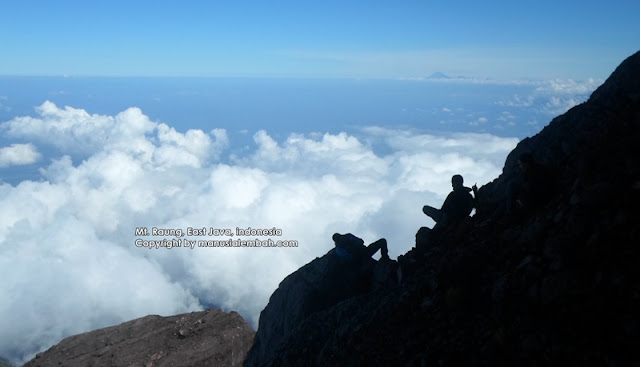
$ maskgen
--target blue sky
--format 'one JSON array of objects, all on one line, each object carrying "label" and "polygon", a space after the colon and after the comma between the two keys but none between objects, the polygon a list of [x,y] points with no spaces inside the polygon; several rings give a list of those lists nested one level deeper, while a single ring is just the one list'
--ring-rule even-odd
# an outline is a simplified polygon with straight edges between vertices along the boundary
[{"label": "blue sky", "polygon": [[620,61],[637,50],[640,33],[636,18],[640,11],[640,2],[627,0],[574,2],[542,1],[533,2],[461,1],[452,2],[410,1],[400,2],[342,1],[304,2],[299,1],[241,2],[161,1],[156,2],[126,1],[18,1],[2,2],[0,14],[0,42],[3,56],[0,60],[0,75],[151,76],[295,76],[328,77],[418,77],[441,71],[449,74],[496,78],[605,78]]}]

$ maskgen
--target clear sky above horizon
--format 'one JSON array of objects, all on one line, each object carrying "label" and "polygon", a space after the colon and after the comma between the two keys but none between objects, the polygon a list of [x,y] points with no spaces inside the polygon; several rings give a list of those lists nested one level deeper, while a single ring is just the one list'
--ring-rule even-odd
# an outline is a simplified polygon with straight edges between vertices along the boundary
[{"label": "clear sky above horizon", "polygon": [[0,44],[2,48],[0,75],[141,76],[255,76],[412,78],[426,76],[438,71],[449,74],[502,79],[517,78],[604,78],[625,58],[638,50],[640,2],[627,0],[573,2],[539,1],[535,3],[484,1],[429,2],[425,1],[386,2],[340,1],[309,2],[289,1],[263,2],[253,1],[239,2],[161,1],[154,2],[128,1],[93,2],[69,0],[65,1],[8,1],[0,5]]}]

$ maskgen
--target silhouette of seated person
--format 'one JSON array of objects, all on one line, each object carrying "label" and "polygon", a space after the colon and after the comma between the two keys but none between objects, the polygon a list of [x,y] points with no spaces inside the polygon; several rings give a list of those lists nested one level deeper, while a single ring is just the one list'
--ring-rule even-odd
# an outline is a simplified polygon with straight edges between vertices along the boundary
[{"label": "silhouette of seated person", "polygon": [[528,214],[536,210],[547,202],[551,195],[553,190],[553,175],[549,169],[535,161],[530,153],[522,153],[518,159],[518,163],[521,174],[520,178],[510,185],[509,195],[510,203],[509,214],[521,215]]},{"label": "silhouette of seated person", "polygon": [[475,198],[470,193],[473,189],[474,195],[477,195],[477,186],[475,185],[471,188],[463,186],[463,177],[457,173],[451,179],[453,191],[448,195],[440,209],[427,205],[423,206],[423,213],[432,218],[437,223],[432,230],[439,230],[444,228],[457,226],[463,220],[468,217],[475,206]]},{"label": "silhouette of seated person", "polygon": [[335,233],[332,237],[335,245],[335,252],[341,259],[352,260],[358,262],[363,259],[370,258],[379,250],[381,253],[381,260],[390,260],[388,253],[387,240],[382,238],[366,246],[364,245],[364,241],[360,238],[350,233],[344,234]]}]

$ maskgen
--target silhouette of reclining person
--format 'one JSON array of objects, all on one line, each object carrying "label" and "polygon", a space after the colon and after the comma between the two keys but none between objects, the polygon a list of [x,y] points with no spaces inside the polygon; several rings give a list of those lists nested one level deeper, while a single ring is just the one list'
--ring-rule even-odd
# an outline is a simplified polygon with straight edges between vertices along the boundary
[{"label": "silhouette of reclining person", "polygon": [[434,229],[458,224],[469,215],[475,206],[475,198],[469,193],[473,190],[475,196],[477,196],[477,186],[475,185],[471,188],[463,186],[463,177],[457,173],[451,179],[453,190],[447,197],[440,210],[426,204],[423,208],[423,213],[432,218],[436,223]]},{"label": "silhouette of reclining person", "polygon": [[[323,272],[322,278],[310,285],[314,290],[307,301],[306,308],[311,312],[323,309],[342,300],[358,294],[366,293],[376,286],[376,274],[393,264],[388,255],[387,243],[384,238],[378,240],[368,246],[364,246],[364,241],[350,233],[343,234],[335,233],[332,237],[335,247],[330,250],[324,264],[316,270]],[[380,262],[370,257],[379,250],[382,254],[382,259],[388,259]],[[396,272],[394,267],[394,277]]]},{"label": "silhouette of reclining person", "polygon": [[388,253],[387,240],[382,238],[366,246],[364,245],[364,241],[360,238],[350,233],[344,234],[335,233],[332,237],[335,245],[336,254],[343,259],[354,260],[358,261],[364,258],[369,258],[379,250],[381,253],[381,259],[390,260]]}]

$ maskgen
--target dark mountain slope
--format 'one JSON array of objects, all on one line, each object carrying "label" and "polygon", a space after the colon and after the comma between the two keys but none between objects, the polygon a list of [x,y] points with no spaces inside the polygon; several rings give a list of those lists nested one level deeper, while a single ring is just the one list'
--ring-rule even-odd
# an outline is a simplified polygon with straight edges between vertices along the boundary
[{"label": "dark mountain slope", "polygon": [[[261,315],[255,342],[244,366],[512,366],[516,365],[539,366],[640,366],[640,229],[640,52],[625,60],[589,100],[555,119],[536,136],[523,140],[507,158],[502,175],[480,189],[477,214],[456,229],[419,239],[416,247],[400,258],[398,276],[394,275],[395,262],[379,262],[362,269],[344,269],[331,252],[309,263],[283,280]],[[528,212],[515,215],[509,210],[509,193],[522,174],[516,159],[526,151],[545,167],[551,191]]]}]

